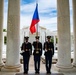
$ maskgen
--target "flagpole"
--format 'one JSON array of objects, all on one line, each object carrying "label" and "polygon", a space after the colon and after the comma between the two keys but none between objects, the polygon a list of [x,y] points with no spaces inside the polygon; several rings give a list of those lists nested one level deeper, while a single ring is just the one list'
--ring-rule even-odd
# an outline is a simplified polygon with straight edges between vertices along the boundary
[{"label": "flagpole", "polygon": [[[36,26],[37,31],[36,32],[36,36],[38,36],[38,24],[39,26],[38,22]],[[36,4],[38,4],[38,0],[36,0]]]},{"label": "flagpole", "polygon": [[23,41],[24,43],[25,32],[24,30],[24,34]]},{"label": "flagpole", "polygon": [[38,22],[36,26],[37,31],[36,32],[36,36],[38,36],[38,24],[39,26]]},{"label": "flagpole", "polygon": [[36,0],[36,4],[38,4],[38,0]]},{"label": "flagpole", "polygon": [[46,40],[46,30],[45,32],[45,42]]}]

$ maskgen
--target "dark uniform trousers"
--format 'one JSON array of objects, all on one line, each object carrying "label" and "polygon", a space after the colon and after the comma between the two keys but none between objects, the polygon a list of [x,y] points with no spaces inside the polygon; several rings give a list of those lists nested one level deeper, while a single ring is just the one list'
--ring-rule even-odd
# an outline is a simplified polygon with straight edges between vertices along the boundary
[{"label": "dark uniform trousers", "polygon": [[47,73],[50,73],[52,62],[52,58],[54,54],[54,46],[52,42],[48,42],[50,43],[46,42],[45,41],[44,46],[45,54],[44,52],[45,58],[45,62],[46,64],[45,65]]},{"label": "dark uniform trousers", "polygon": [[40,60],[42,53],[42,44],[40,42],[36,43],[38,42],[33,42],[34,50],[33,54],[34,56],[34,61],[35,67],[34,65],[35,69],[35,72],[38,73],[39,73],[40,69]]},{"label": "dark uniform trousers", "polygon": [[46,64],[45,63],[46,67],[46,71],[49,73],[51,69],[52,59],[51,52],[50,55],[46,55],[45,58],[45,62]]},{"label": "dark uniform trousers", "polygon": [[30,56],[26,56],[26,52],[23,56],[23,60],[24,66],[24,72],[27,73],[29,69],[29,62]]},{"label": "dark uniform trousers", "polygon": [[22,52],[24,66],[24,73],[28,73],[29,67],[29,63],[30,55],[32,51],[32,47],[31,43],[28,42],[27,44],[25,43],[22,44],[21,50],[24,50],[23,54]]},{"label": "dark uniform trousers", "polygon": [[39,72],[40,68],[40,56],[38,55],[34,55],[34,59],[35,69],[36,72]]}]

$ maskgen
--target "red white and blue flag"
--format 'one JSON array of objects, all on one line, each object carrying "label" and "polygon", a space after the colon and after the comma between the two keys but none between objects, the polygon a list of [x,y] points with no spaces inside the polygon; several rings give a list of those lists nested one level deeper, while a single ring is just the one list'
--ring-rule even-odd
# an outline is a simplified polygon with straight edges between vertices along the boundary
[{"label": "red white and blue flag", "polygon": [[36,4],[36,6],[33,16],[32,21],[30,27],[30,31],[32,34],[36,32],[36,27],[34,26],[38,24],[37,23],[41,20],[39,20],[38,9],[38,4]]}]

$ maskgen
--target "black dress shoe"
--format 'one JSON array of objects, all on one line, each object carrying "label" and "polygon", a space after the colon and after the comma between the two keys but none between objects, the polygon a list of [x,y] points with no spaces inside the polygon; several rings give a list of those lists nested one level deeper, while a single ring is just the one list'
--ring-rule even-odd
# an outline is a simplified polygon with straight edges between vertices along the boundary
[{"label": "black dress shoe", "polygon": [[41,73],[39,72],[38,70],[37,74]]},{"label": "black dress shoe", "polygon": [[51,74],[51,72],[47,72],[47,74]]},{"label": "black dress shoe", "polygon": [[37,74],[37,72],[34,73]]},{"label": "black dress shoe", "polygon": [[48,73],[51,74],[51,72]]},{"label": "black dress shoe", "polygon": [[28,72],[24,72],[24,74],[28,74]]},{"label": "black dress shoe", "polygon": [[35,74],[39,74],[39,72],[35,72]]},{"label": "black dress shoe", "polygon": [[22,74],[27,74],[25,72]]}]

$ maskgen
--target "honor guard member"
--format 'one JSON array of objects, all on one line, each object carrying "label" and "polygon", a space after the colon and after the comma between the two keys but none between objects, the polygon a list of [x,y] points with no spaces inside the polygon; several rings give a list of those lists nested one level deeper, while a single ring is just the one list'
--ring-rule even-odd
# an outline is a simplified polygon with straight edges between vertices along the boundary
[{"label": "honor guard member", "polygon": [[33,53],[34,57],[34,61],[35,73],[38,74],[39,74],[40,68],[40,61],[42,53],[42,44],[43,43],[39,42],[39,36],[34,37],[36,38],[36,41],[33,42],[34,52]]},{"label": "honor guard member", "polygon": [[24,74],[28,74],[29,66],[29,62],[30,56],[32,52],[32,46],[30,42],[28,42],[29,37],[27,36],[25,37],[24,38],[24,43],[22,43],[21,50],[24,51],[20,54],[23,56],[24,70]]},{"label": "honor guard member", "polygon": [[50,72],[52,63],[52,58],[54,54],[54,46],[52,42],[50,40],[51,36],[47,36],[47,40],[44,44],[44,48],[45,54],[44,52],[45,58],[45,62],[46,64],[45,65],[47,74],[51,74],[51,70]]}]

